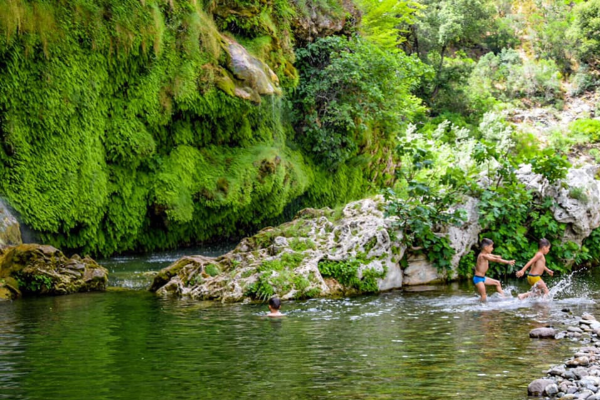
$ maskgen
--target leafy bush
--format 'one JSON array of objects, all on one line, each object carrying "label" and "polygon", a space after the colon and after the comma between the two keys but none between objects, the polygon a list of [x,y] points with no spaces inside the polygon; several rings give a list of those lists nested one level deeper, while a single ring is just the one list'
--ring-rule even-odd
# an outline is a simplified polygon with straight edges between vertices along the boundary
[{"label": "leafy bush", "polygon": [[359,276],[359,270],[363,264],[363,261],[356,259],[350,259],[346,261],[335,261],[323,260],[319,262],[318,267],[321,274],[325,278],[330,277],[336,279],[343,287],[355,289],[361,293],[374,293],[378,291],[377,279],[383,279],[386,274],[387,270],[377,271],[372,268],[362,269],[360,278]]},{"label": "leafy bush", "polygon": [[538,156],[531,159],[531,163],[533,172],[543,175],[550,183],[554,183],[566,177],[568,170],[571,166],[565,155],[560,155],[550,149],[546,149],[539,154]]},{"label": "leafy bush", "polygon": [[385,215],[397,217],[393,221],[394,227],[402,232],[402,242],[414,251],[424,251],[435,266],[441,270],[449,269],[454,251],[450,246],[448,238],[443,234],[442,230],[449,225],[460,225],[465,219],[465,211],[461,209],[451,209],[456,203],[459,194],[467,191],[466,175],[459,167],[451,167],[446,169],[445,173],[438,175],[434,169],[435,165],[431,149],[414,146],[416,142],[408,141],[401,142],[397,150],[402,157],[402,168],[397,171],[399,178],[399,186],[402,191],[398,193],[390,187],[384,192],[384,196],[387,201]]},{"label": "leafy bush", "polygon": [[544,103],[554,101],[560,94],[560,83],[561,75],[554,61],[548,60],[531,61],[527,60],[523,61],[517,51],[512,49],[503,49],[500,54],[488,53],[480,58],[471,75],[469,82],[471,100],[480,104],[483,98],[490,97],[505,101],[523,98],[533,98]]},{"label": "leafy bush", "polygon": [[581,135],[589,138],[590,142],[600,142],[600,120],[592,119],[579,119],[572,122],[569,127],[570,133],[573,135]]}]

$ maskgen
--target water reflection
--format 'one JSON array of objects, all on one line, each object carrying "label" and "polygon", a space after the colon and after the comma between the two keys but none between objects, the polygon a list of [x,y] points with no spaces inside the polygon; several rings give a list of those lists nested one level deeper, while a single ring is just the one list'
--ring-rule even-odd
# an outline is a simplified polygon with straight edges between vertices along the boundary
[{"label": "water reflection", "polygon": [[[116,291],[47,298],[36,298],[0,304],[0,399],[227,399],[250,398],[273,399],[411,399],[464,398],[525,399],[527,383],[542,375],[545,369],[571,355],[573,342],[529,340],[527,332],[534,327],[556,324],[569,314],[562,311],[567,305],[576,315],[585,311],[596,312],[598,271],[574,275],[572,287],[556,293],[555,301],[519,301],[514,298],[498,299],[492,296],[489,304],[480,305],[471,284],[432,287],[421,291],[401,291],[372,296],[334,300],[330,299],[285,303],[282,310],[288,316],[276,320],[264,318],[267,308],[262,305],[230,305],[161,298],[144,291]],[[514,280],[513,294],[528,289]],[[550,286],[559,284],[559,279],[548,282]]]}]

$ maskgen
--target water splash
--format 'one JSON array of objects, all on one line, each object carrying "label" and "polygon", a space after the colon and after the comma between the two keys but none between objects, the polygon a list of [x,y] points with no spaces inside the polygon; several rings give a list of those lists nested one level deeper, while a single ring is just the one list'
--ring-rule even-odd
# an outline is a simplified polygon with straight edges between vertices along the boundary
[{"label": "water splash", "polygon": [[[590,295],[592,294],[590,286],[586,280],[581,275],[588,270],[583,269],[581,270],[574,271],[564,277],[551,287],[549,287],[549,298],[552,300],[564,300],[568,299],[575,300],[590,301]],[[576,279],[572,279],[577,275],[579,275]]]}]

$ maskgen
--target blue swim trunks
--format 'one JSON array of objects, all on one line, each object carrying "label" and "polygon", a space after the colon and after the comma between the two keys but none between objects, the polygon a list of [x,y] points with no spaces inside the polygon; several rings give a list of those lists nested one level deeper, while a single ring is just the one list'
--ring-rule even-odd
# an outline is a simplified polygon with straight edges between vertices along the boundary
[{"label": "blue swim trunks", "polygon": [[477,284],[481,282],[485,282],[485,277],[481,277],[476,275],[473,278],[474,285],[475,284]]}]

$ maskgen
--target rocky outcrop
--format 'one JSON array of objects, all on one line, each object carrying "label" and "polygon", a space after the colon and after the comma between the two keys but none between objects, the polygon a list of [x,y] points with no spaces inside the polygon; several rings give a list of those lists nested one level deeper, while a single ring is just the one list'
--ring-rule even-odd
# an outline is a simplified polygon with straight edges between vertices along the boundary
[{"label": "rocky outcrop", "polygon": [[16,218],[11,213],[7,206],[0,200],[0,246],[11,245],[17,245],[22,243],[21,233],[19,224]]},{"label": "rocky outcrop", "polygon": [[312,1],[305,2],[305,9],[298,10],[297,15],[293,23],[292,27],[296,40],[301,44],[312,42],[317,38],[340,34],[350,33],[354,27],[358,25],[362,15],[351,0],[342,0],[342,10],[336,10],[332,8],[327,9],[323,9],[318,2]]},{"label": "rocky outcrop", "polygon": [[108,271],[89,257],[82,258],[76,255],[69,259],[60,251],[52,246],[33,244],[22,244],[17,246],[10,246],[0,249],[0,298],[7,299],[13,299],[27,294],[58,295],[80,292],[105,290],[108,279]]},{"label": "rocky outcrop", "polygon": [[[225,301],[241,301],[248,298],[265,298],[277,293],[284,299],[391,290],[407,285],[416,285],[454,278],[460,257],[453,259],[454,269],[448,273],[439,273],[424,256],[412,255],[408,258],[408,266],[404,271],[399,262],[405,256],[406,248],[400,241],[402,233],[394,230],[393,218],[386,218],[383,211],[385,203],[381,197],[349,203],[339,213],[328,209],[319,210],[307,209],[300,212],[294,220],[275,228],[267,228],[252,237],[244,239],[232,252],[217,258],[197,256],[183,258],[158,273],[150,290],[163,294],[172,294],[200,299],[211,299]],[[469,220],[461,227],[454,227],[443,233],[449,236],[451,246],[461,255],[467,252],[476,241],[480,229],[477,223],[476,200],[470,199],[466,204]]]},{"label": "rocky outcrop", "polygon": [[224,75],[221,79],[220,86],[223,90],[243,99],[261,103],[261,95],[280,95],[279,80],[277,76],[265,62],[253,56],[241,45],[231,38],[222,36],[227,55],[228,55],[226,67],[232,76],[228,75]]},{"label": "rocky outcrop", "polygon": [[559,222],[567,225],[563,241],[571,241],[581,246],[584,239],[588,237],[592,231],[600,226],[600,181],[595,179],[600,166],[589,166],[570,169],[564,181],[569,185],[561,183],[551,184],[540,174],[533,173],[531,165],[523,165],[517,172],[517,176],[526,186],[530,190],[536,193],[541,197],[551,197],[557,202],[554,211],[554,218]]}]

